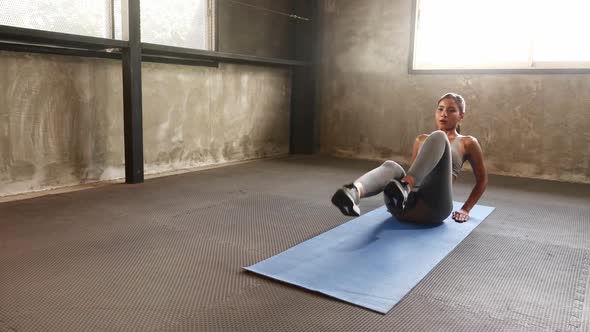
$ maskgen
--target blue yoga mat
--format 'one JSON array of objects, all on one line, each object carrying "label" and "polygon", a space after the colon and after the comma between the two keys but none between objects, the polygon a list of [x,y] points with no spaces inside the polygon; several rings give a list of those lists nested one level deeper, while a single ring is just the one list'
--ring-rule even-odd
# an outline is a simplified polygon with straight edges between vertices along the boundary
[{"label": "blue yoga mat", "polygon": [[[295,285],[385,314],[413,288],[476,227],[492,212],[495,208],[478,205],[471,210],[469,222],[459,224],[449,218],[440,226],[422,226],[399,222],[388,212],[384,206],[365,214],[278,254],[244,269],[281,281]],[[454,202],[454,210],[460,209],[462,203]]]}]

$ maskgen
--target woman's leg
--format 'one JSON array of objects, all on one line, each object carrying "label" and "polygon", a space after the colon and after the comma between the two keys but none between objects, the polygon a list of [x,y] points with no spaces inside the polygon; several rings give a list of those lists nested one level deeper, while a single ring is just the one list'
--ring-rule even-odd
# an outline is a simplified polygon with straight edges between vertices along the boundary
[{"label": "woman's leg", "polygon": [[452,160],[450,143],[446,134],[442,131],[435,131],[429,135],[422,145],[414,162],[408,171],[407,175],[412,177],[415,179],[415,183],[414,187],[420,187],[426,178],[428,176],[433,172],[435,168],[439,168],[444,167],[444,170],[438,170],[439,175],[441,171],[446,172],[448,168],[448,181],[450,185],[452,182],[451,175]]},{"label": "woman's leg", "polygon": [[[423,144],[414,162],[410,168],[407,175],[413,177],[415,181],[416,199],[421,203],[410,206],[408,210],[403,212],[397,211],[396,216],[400,216],[408,221],[439,223],[443,221],[452,211],[452,159],[450,143],[445,133],[441,131],[434,131],[426,140]],[[419,209],[421,211],[411,211]]]},{"label": "woman's leg", "polygon": [[360,197],[368,197],[373,196],[382,192],[384,187],[393,179],[400,179],[406,175],[404,169],[397,163],[388,159],[380,166],[364,174],[354,182],[355,186],[360,189]]},{"label": "woman's leg", "polygon": [[358,205],[360,202],[360,198],[372,196],[381,192],[391,179],[399,179],[405,176],[405,172],[401,166],[395,162],[388,160],[378,167],[366,173],[351,184],[346,185],[336,191],[332,198],[332,203],[338,207],[343,214],[350,216],[356,216],[360,215],[360,209]]}]

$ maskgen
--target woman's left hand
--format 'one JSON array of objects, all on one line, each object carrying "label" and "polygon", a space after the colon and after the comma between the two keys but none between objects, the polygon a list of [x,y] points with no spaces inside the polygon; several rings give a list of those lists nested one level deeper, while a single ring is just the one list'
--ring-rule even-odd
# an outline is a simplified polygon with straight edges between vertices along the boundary
[{"label": "woman's left hand", "polygon": [[468,212],[463,209],[461,209],[452,213],[452,217],[456,222],[461,223],[466,222],[469,218],[469,212]]}]

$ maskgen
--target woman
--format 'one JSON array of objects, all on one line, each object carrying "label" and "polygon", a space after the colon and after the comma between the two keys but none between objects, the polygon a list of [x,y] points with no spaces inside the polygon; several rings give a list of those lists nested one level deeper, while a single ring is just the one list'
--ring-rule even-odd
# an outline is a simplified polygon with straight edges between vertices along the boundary
[{"label": "woman", "polygon": [[467,200],[460,209],[452,213],[452,218],[458,222],[468,221],[470,211],[485,191],[488,179],[479,142],[474,137],[459,135],[460,123],[466,113],[464,97],[454,93],[447,93],[440,98],[435,113],[435,118],[438,130],[430,134],[419,135],[415,140],[410,167],[407,174],[400,165],[393,161],[386,161],[380,166],[365,174],[352,183],[344,186],[333,195],[332,201],[346,216],[360,216],[359,202],[361,198],[375,195],[383,191],[385,202],[390,212],[399,220],[427,224],[437,224],[445,220],[453,210],[452,195],[452,185],[460,173],[464,161],[468,161],[472,167],[476,182]]}]

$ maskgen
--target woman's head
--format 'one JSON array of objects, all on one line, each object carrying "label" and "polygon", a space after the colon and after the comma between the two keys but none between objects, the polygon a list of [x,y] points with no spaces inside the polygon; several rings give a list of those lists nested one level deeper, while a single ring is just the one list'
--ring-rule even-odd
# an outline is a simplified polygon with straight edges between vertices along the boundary
[{"label": "woman's head", "polygon": [[447,93],[439,99],[436,112],[435,113],[435,117],[438,129],[445,131],[456,129],[459,133],[460,127],[460,121],[464,118],[465,108],[465,100],[461,95],[454,93]]}]

